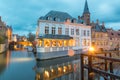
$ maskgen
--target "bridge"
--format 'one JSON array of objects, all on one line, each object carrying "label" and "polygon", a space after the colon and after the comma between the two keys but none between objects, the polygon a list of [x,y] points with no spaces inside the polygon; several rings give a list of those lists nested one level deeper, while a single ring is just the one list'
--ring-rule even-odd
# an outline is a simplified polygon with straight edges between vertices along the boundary
[{"label": "bridge", "polygon": [[29,41],[19,41],[15,43],[18,44],[25,46],[32,46],[32,43]]}]

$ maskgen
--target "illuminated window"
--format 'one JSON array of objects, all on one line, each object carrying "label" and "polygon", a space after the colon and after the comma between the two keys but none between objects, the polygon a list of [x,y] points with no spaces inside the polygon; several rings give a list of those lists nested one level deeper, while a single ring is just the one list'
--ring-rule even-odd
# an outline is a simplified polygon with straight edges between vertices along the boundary
[{"label": "illuminated window", "polygon": [[84,39],[83,42],[83,46],[86,46],[86,39]]},{"label": "illuminated window", "polygon": [[63,70],[62,72],[62,67],[58,67],[58,74],[62,74]]},{"label": "illuminated window", "polygon": [[36,74],[36,80],[40,80],[40,74]]},{"label": "illuminated window", "polygon": [[56,71],[53,69],[51,69],[51,77],[52,77],[56,75]]},{"label": "illuminated window", "polygon": [[68,35],[69,35],[69,28],[66,28],[65,30],[65,34]]},{"label": "illuminated window", "polygon": [[42,40],[39,40],[38,42],[38,46],[41,47],[42,47]]},{"label": "illuminated window", "polygon": [[46,26],[45,29],[45,34],[49,34],[49,27]]},{"label": "illuminated window", "polygon": [[62,40],[59,40],[58,42],[58,46],[60,47],[64,46],[62,44]]},{"label": "illuminated window", "polygon": [[50,47],[50,41],[48,40],[44,40],[44,46],[46,47]]},{"label": "illuminated window", "polygon": [[67,47],[68,45],[68,44],[67,40],[64,40],[64,46]]},{"label": "illuminated window", "polygon": [[45,71],[44,74],[44,78],[45,80],[49,79],[50,75],[48,71]]},{"label": "illuminated window", "polygon": [[56,41],[54,40],[52,40],[52,47],[56,47],[57,45]]},{"label": "illuminated window", "polygon": [[69,72],[70,71],[72,70],[72,66],[70,65],[68,65]]},{"label": "illuminated window", "polygon": [[69,46],[73,46],[73,41],[71,40],[69,40]]},{"label": "illuminated window", "polygon": [[65,66],[64,65],[63,70],[64,73],[67,72],[67,67]]},{"label": "illuminated window", "polygon": [[52,34],[55,34],[55,27],[52,27]]},{"label": "illuminated window", "polygon": [[58,34],[62,34],[62,28],[59,27],[58,30]]},{"label": "illuminated window", "polygon": [[87,42],[87,46],[90,46],[90,40],[88,38]]}]

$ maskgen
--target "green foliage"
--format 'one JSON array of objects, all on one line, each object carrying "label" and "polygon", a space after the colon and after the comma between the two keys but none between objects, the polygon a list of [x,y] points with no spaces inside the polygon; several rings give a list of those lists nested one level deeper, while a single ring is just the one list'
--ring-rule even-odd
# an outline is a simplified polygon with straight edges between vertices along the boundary
[{"label": "green foliage", "polygon": [[3,36],[0,36],[0,44],[4,44],[6,41],[7,37]]},{"label": "green foliage", "polygon": [[34,34],[30,32],[29,34],[28,32],[28,41],[32,42],[33,41],[35,40],[35,34]]}]

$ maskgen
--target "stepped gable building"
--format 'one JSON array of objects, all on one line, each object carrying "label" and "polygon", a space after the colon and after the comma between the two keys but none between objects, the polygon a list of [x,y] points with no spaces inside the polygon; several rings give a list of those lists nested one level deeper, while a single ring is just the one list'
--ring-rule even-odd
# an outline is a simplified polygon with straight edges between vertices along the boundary
[{"label": "stepped gable building", "polygon": [[109,29],[107,29],[109,39],[108,43],[109,41],[108,46],[109,44],[109,49],[112,50],[117,50],[120,46],[120,31],[118,30],[119,31],[114,30],[111,28]]},{"label": "stepped gable building", "polygon": [[84,9],[83,14],[81,18],[82,19],[84,24],[92,26],[91,30],[92,32],[92,37],[91,35],[92,41],[92,46],[93,44],[96,48],[101,49],[107,50],[108,48],[108,36],[107,31],[105,27],[104,22],[101,24],[100,25],[99,20],[95,20],[97,21],[95,23],[90,21],[90,17],[91,17],[88,5],[87,0],[86,0]]}]

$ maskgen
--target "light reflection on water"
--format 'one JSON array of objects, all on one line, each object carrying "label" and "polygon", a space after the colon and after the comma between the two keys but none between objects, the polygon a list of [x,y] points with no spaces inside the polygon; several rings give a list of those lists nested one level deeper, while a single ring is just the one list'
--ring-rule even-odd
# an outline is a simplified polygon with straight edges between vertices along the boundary
[{"label": "light reflection on water", "polygon": [[12,61],[10,62],[26,62],[34,60],[33,58],[14,58],[10,60]]},{"label": "light reflection on water", "polygon": [[29,53],[26,51],[7,51],[6,53],[2,54],[0,54],[0,80],[35,80],[35,71],[33,70],[33,66],[34,67],[36,63],[35,58],[33,53]]}]

